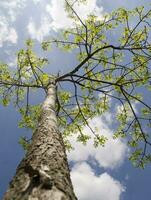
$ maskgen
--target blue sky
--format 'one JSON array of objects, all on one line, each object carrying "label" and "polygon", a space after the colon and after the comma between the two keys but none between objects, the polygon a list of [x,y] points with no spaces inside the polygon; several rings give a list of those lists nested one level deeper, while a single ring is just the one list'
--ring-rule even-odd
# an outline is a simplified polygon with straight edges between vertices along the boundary
[{"label": "blue sky", "polygon": [[[150,187],[151,183],[150,174],[150,166],[147,166],[145,170],[135,169],[127,159],[127,157],[129,150],[124,141],[120,140],[114,141],[112,138],[112,125],[114,120],[111,113],[107,113],[104,117],[96,117],[90,122],[92,126],[97,126],[99,130],[109,138],[108,142],[104,148],[95,149],[90,141],[87,146],[83,146],[80,144],[75,142],[75,138],[70,138],[75,150],[68,154],[69,161],[71,161],[72,165],[71,175],[76,193],[80,200],[143,200],[141,199],[149,200],[151,195]],[[71,27],[71,22],[67,18],[63,8],[63,0],[21,0],[6,0],[0,2],[0,56],[0,60],[8,63],[11,68],[14,68],[16,64],[15,56],[15,52],[24,46],[24,40],[30,37],[34,39],[37,44],[50,36],[56,35],[60,28]],[[20,117],[16,110],[11,105],[6,108],[0,107],[0,176],[0,198],[1,198],[6,189],[11,178],[15,172],[17,166],[24,154],[22,147],[18,144],[18,140],[21,135],[30,135],[30,132],[24,129],[20,129],[16,126]],[[88,5],[81,8],[76,8],[80,16],[85,18],[87,13],[95,11],[101,18],[105,12],[109,12],[119,7],[123,6],[127,8],[133,8],[140,5],[149,6],[149,1],[145,0],[118,0],[114,1],[108,0],[88,0]],[[62,54],[59,50],[54,50],[49,57],[50,57],[50,71],[55,73],[59,70],[64,72],[68,71],[75,62],[74,55],[72,54]],[[39,102],[43,99],[37,92],[34,96],[33,102]],[[85,128],[84,131],[88,133],[90,131]]]}]

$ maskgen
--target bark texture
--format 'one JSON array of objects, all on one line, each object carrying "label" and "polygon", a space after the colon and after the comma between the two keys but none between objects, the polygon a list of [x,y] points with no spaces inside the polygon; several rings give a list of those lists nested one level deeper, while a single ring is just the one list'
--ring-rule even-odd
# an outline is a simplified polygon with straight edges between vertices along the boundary
[{"label": "bark texture", "polygon": [[58,130],[57,124],[57,120],[55,111],[56,91],[55,85],[51,84],[51,86],[49,87],[47,95],[42,107],[41,119],[39,120],[39,124],[32,138],[32,143],[24,159],[22,160],[17,169],[16,174],[10,184],[9,188],[4,196],[3,200],[75,200],[77,199],[74,194],[72,184],[70,179],[70,175],[65,150],[63,142],[61,135]]}]

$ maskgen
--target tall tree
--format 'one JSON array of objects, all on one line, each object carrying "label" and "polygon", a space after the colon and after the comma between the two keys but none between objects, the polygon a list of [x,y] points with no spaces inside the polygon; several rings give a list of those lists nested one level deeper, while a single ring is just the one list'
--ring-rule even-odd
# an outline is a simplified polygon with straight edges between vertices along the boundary
[{"label": "tall tree", "polygon": [[[149,136],[149,131],[151,124],[151,107],[145,101],[143,97],[143,91],[149,91],[151,87],[150,63],[151,59],[151,48],[149,31],[151,26],[150,22],[151,14],[151,10],[147,10],[142,7],[137,8],[131,11],[121,8],[101,18],[90,14],[86,20],[82,20],[78,14],[74,11],[74,5],[82,1],[65,1],[67,12],[74,22],[74,26],[63,32],[61,38],[57,39],[51,39],[42,43],[42,48],[45,52],[55,45],[63,51],[71,51],[77,55],[77,65],[72,67],[70,71],[64,74],[49,74],[47,68],[49,64],[47,59],[39,57],[33,50],[33,43],[30,39],[26,41],[26,48],[20,50],[17,54],[17,67],[12,72],[7,65],[3,63],[0,64],[0,91],[2,105],[7,106],[11,100],[18,109],[22,116],[19,126],[33,129],[33,135],[31,141],[26,141],[26,138],[21,138],[20,142],[26,150],[26,155],[19,165],[15,175],[3,199],[8,200],[12,199],[16,200],[41,199],[54,200],[69,199],[76,200],[72,185],[65,150],[71,148],[71,146],[68,140],[68,136],[76,133],[77,140],[85,144],[89,139],[93,139],[96,147],[100,145],[104,146],[107,139],[106,137],[97,133],[89,124],[89,120],[97,115],[101,115],[110,109],[116,116],[117,120],[116,126],[117,128],[113,136],[115,138],[122,137],[127,139],[128,144],[133,150],[130,158],[136,166],[144,167],[145,164],[151,161],[151,157],[149,147],[151,144]],[[30,105],[30,93],[36,90],[44,90],[46,96],[44,102],[39,105]],[[92,131],[92,138],[88,135],[84,134],[82,130],[85,125]],[[115,114],[113,107],[118,103],[120,107],[119,111]],[[116,37],[113,42],[110,35],[116,33]],[[136,103],[139,105],[137,111],[135,107]],[[136,23],[131,25],[132,18]]]}]

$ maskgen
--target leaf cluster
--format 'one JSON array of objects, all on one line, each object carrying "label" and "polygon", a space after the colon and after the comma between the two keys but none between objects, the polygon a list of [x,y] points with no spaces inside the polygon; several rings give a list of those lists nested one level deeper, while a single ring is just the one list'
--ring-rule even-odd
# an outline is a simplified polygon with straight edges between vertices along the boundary
[{"label": "leaf cluster", "polygon": [[[151,145],[149,134],[148,135],[151,125],[151,107],[145,99],[144,92],[147,93],[151,88],[151,71],[150,66],[151,60],[150,25],[151,10],[147,10],[142,7],[140,7],[130,11],[123,8],[120,8],[110,14],[106,14],[103,18],[90,14],[85,21],[78,15],[74,9],[74,5],[82,1],[66,1],[66,10],[74,22],[74,26],[67,30],[63,31],[61,38],[53,38],[46,41],[42,42],[42,49],[47,52],[54,44],[58,48],[67,52],[71,51],[76,54],[76,61],[77,65],[72,67],[71,70],[66,73],[55,75],[47,73],[44,69],[49,63],[47,59],[39,57],[33,50],[33,41],[27,40],[25,49],[21,49],[17,54],[17,66],[15,71],[12,75],[7,65],[3,64],[0,65],[0,84],[1,88],[0,92],[3,105],[8,105],[11,96],[23,116],[19,126],[35,129],[40,112],[40,107],[29,105],[30,91],[34,89],[43,89],[47,95],[48,86],[53,83],[57,86],[57,93],[56,110],[59,126],[64,138],[65,144],[70,148],[71,146],[68,140],[68,136],[76,134],[77,140],[85,144],[90,138],[94,138],[94,146],[104,145],[107,140],[105,136],[99,134],[90,124],[91,119],[95,116],[99,116],[110,110],[118,125],[113,136],[115,139],[121,137],[127,139],[128,144],[133,150],[130,159],[135,162],[139,166],[144,166],[150,159],[150,151],[148,150]],[[92,137],[88,134],[83,133],[83,127],[87,127],[91,133]],[[116,104],[121,107],[120,111],[113,113]],[[138,105],[136,109],[134,104]],[[133,26],[131,22],[135,22]]]}]

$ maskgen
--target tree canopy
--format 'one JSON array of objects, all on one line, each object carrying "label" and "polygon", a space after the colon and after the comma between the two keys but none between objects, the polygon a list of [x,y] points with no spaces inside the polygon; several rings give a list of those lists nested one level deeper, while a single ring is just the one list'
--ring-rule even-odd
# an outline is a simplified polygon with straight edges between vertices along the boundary
[{"label": "tree canopy", "polygon": [[[57,112],[59,126],[63,136],[65,144],[68,149],[72,148],[68,140],[68,135],[77,134],[77,140],[85,144],[89,139],[93,139],[96,147],[100,145],[104,146],[107,139],[106,137],[97,133],[97,130],[92,128],[89,124],[89,120],[98,115],[102,115],[106,112],[112,112],[113,116],[117,120],[114,128],[115,132],[113,136],[115,139],[121,137],[126,139],[128,144],[132,149],[130,160],[137,166],[144,167],[145,164],[151,161],[150,147],[151,143],[149,133],[151,125],[151,107],[145,97],[150,94],[151,86],[151,71],[150,67],[151,59],[151,38],[150,33],[151,25],[150,21],[151,15],[151,11],[143,7],[139,7],[132,10],[127,10],[121,8],[101,18],[94,15],[89,15],[84,21],[75,11],[73,6],[77,3],[82,3],[82,1],[65,1],[68,14],[73,21],[73,25],[70,29],[62,30],[59,36],[42,42],[41,47],[43,51],[50,51],[55,46],[65,52],[73,52],[77,59],[76,66],[71,66],[71,70],[64,74],[54,74],[48,73],[49,63],[48,59],[44,57],[40,57],[34,50],[34,42],[30,38],[26,42],[26,47],[17,52],[17,65],[15,69],[10,70],[7,64],[0,63],[0,88],[1,102],[5,107],[12,101],[22,115],[22,119],[19,123],[19,126],[29,128],[35,130],[40,114],[41,105],[30,105],[30,93],[38,89],[42,89],[47,93],[49,86],[52,82],[56,84],[57,90],[56,112]],[[83,133],[82,130],[85,125],[92,131],[92,137]],[[28,148],[28,143],[25,138],[21,138],[20,142],[26,148]],[[115,109],[115,105],[118,105],[118,109]]]}]

